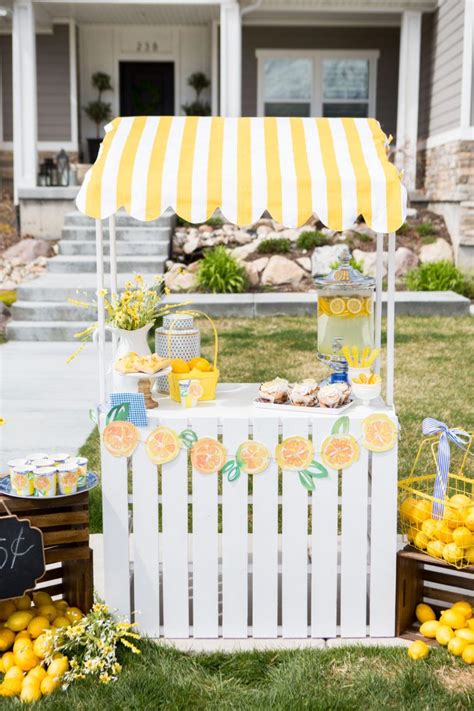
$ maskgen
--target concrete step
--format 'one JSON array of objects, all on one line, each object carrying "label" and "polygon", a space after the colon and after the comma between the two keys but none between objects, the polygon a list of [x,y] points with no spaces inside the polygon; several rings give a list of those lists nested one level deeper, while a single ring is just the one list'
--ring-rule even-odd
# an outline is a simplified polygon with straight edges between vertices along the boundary
[{"label": "concrete step", "polygon": [[[77,321],[58,321],[54,322],[50,321],[43,322],[39,321],[12,321],[7,325],[6,334],[8,340],[27,341],[75,341],[79,344],[79,340],[74,335],[81,332],[91,324],[87,322]],[[74,351],[74,346],[71,342],[71,356]]]},{"label": "concrete step", "polygon": [[[116,233],[116,238],[117,242],[126,241],[139,241],[143,242],[170,241],[171,237],[171,231],[169,227],[164,226],[152,227],[139,225],[135,227],[127,227],[117,228]],[[94,226],[77,225],[67,226],[65,225],[62,230],[62,240],[75,241],[92,241],[95,245],[95,230]],[[104,241],[107,242],[109,235],[108,228],[104,232]]]},{"label": "concrete step", "polygon": [[[69,297],[89,301],[94,299],[97,287],[95,273],[51,273],[47,272],[37,279],[21,284],[17,290],[17,301],[51,302],[65,303]],[[123,287],[126,281],[133,279],[133,273],[120,273],[117,280],[119,289]],[[110,280],[106,278],[105,287],[110,288]],[[152,278],[145,278],[147,284],[152,285]]]},{"label": "concrete step", "polygon": [[[123,256],[162,256],[168,259],[169,253],[169,241],[163,241],[146,242],[138,241],[121,241],[116,243],[116,252],[118,257]],[[96,251],[96,244],[91,240],[81,240],[71,241],[61,240],[58,245],[60,255],[67,256],[84,256],[95,255]],[[108,243],[104,243],[104,254],[110,255],[110,247]]]},{"label": "concrete step", "polygon": [[[161,274],[164,272],[164,266],[166,259],[164,256],[143,256],[139,257],[125,256],[123,257],[117,257],[117,273],[126,273]],[[95,256],[58,256],[48,260],[48,271],[51,273],[87,273],[96,272],[96,260]],[[106,273],[110,272],[110,263],[109,258],[104,258],[104,269]]]},{"label": "concrete step", "polygon": [[[139,221],[122,211],[119,211],[115,217],[116,227],[131,227],[145,225],[152,227],[173,227],[175,223],[176,218],[173,212],[167,212],[157,219],[145,222]],[[65,215],[65,225],[71,226],[74,225],[89,226],[94,227],[96,222],[78,211],[73,211]],[[103,220],[104,227],[108,224],[108,220]]]},{"label": "concrete step", "polygon": [[[83,308],[66,302],[60,301],[16,301],[11,308],[12,317],[15,322],[73,322],[79,319],[89,322],[97,321],[97,312],[95,308]],[[84,300],[77,294],[74,298],[78,300]]]}]

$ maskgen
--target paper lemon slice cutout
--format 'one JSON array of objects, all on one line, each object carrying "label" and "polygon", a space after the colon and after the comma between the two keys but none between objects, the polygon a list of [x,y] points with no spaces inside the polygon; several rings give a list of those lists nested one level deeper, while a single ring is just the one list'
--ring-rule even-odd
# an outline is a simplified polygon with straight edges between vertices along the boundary
[{"label": "paper lemon slice cutout", "polygon": [[262,472],[268,467],[270,460],[270,453],[266,446],[259,442],[248,440],[240,445],[236,454],[237,463],[238,463],[241,471],[248,474],[257,474]]},{"label": "paper lemon slice cutout", "polygon": [[170,462],[178,456],[181,446],[181,442],[175,431],[165,426],[158,426],[149,435],[145,443],[145,449],[148,457],[154,464],[159,465]]},{"label": "paper lemon slice cutout", "polygon": [[330,468],[335,470],[346,469],[359,459],[360,449],[357,440],[350,434],[332,434],[323,441],[321,449],[321,458],[324,464]]},{"label": "paper lemon slice cutout", "polygon": [[275,458],[278,464],[282,469],[294,471],[299,471],[310,465],[313,459],[314,453],[314,449],[312,443],[306,438],[299,436],[293,436],[285,439],[276,447]]},{"label": "paper lemon slice cutout", "polygon": [[227,457],[227,452],[225,447],[215,439],[210,437],[204,437],[199,439],[192,445],[191,452],[191,460],[194,468],[204,474],[211,474],[220,470],[225,464]]},{"label": "paper lemon slice cutout", "polygon": [[396,443],[398,435],[398,430],[396,424],[384,413],[375,413],[365,418],[362,423],[363,444],[369,451],[376,452],[388,451],[394,447]]},{"label": "paper lemon slice cutout", "polygon": [[188,395],[193,398],[198,399],[202,397],[204,391],[202,386],[198,379],[194,379],[190,381],[188,391]]},{"label": "paper lemon slice cutout", "polygon": [[139,441],[140,437],[137,427],[128,421],[119,421],[111,421],[104,429],[102,434],[103,444],[109,453],[116,457],[128,457],[132,455]]}]

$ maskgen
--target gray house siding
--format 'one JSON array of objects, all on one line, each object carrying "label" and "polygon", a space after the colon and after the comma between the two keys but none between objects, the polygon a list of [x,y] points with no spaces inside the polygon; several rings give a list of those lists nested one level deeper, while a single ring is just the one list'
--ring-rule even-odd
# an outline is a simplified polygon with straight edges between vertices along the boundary
[{"label": "gray house siding", "polygon": [[[37,34],[36,39],[37,66],[38,141],[71,141],[69,60],[69,27],[65,25],[55,25],[53,34]],[[12,94],[12,45],[11,36],[3,35],[0,38],[0,54],[1,58],[3,141],[13,141]]]},{"label": "gray house siding", "polygon": [[464,22],[465,0],[443,0],[435,13],[423,15],[421,56],[420,87],[419,137],[423,138],[448,131],[460,125]]},{"label": "gray house siding", "polygon": [[379,28],[281,27],[244,27],[242,41],[242,114],[248,116],[257,115],[257,68],[256,49],[358,49],[379,50],[376,107],[376,116],[386,133],[396,134],[399,51],[400,30],[395,27]]}]

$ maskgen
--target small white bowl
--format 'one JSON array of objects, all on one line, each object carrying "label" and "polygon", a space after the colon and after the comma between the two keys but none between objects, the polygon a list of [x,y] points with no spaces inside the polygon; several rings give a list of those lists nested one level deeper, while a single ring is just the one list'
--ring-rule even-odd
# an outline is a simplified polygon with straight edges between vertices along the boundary
[{"label": "small white bowl", "polygon": [[349,367],[348,370],[348,374],[349,380],[352,384],[353,379],[358,377],[361,374],[366,374],[368,377],[371,373],[371,367]]},{"label": "small white bowl", "polygon": [[372,384],[366,384],[356,383],[352,382],[352,392],[354,396],[358,399],[362,400],[363,404],[368,404],[372,400],[380,396],[381,390],[381,386],[382,384],[380,380],[379,382]]}]

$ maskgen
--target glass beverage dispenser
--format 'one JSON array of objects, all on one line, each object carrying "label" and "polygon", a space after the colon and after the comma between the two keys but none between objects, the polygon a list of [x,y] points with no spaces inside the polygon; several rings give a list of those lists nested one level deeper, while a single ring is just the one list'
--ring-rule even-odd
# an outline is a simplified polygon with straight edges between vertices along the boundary
[{"label": "glass beverage dispenser", "polygon": [[350,252],[345,247],[340,256],[339,265],[326,276],[315,279],[318,297],[318,333],[317,354],[319,359],[325,362],[337,371],[346,371],[347,362],[341,351],[342,346],[357,347],[361,353],[365,347],[374,348],[374,340],[373,295],[374,297],[375,280],[362,274],[350,265]]}]

